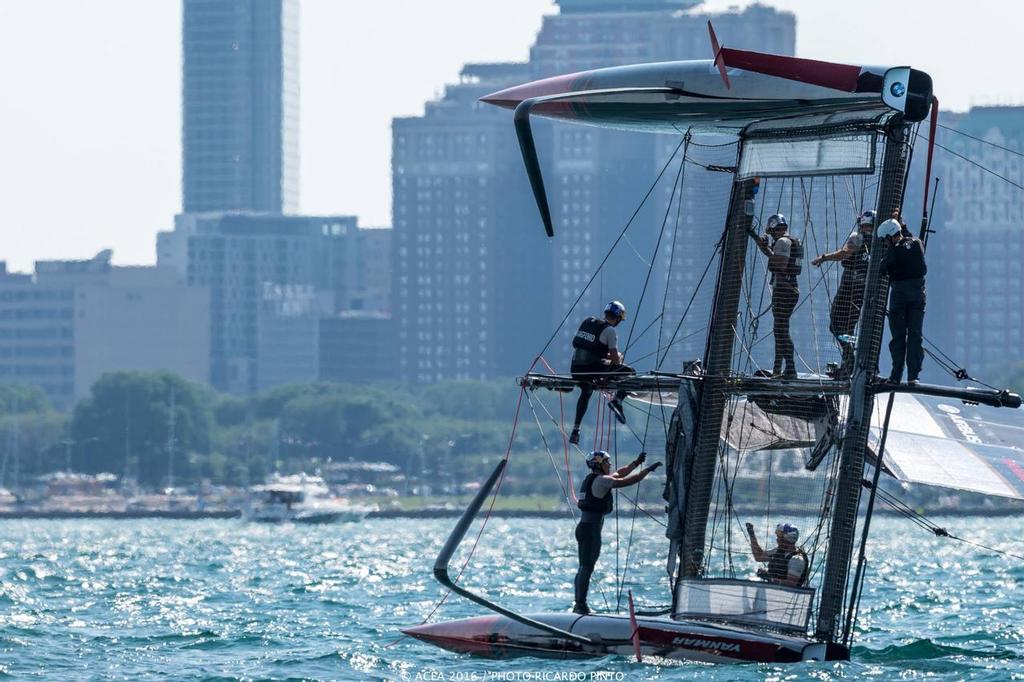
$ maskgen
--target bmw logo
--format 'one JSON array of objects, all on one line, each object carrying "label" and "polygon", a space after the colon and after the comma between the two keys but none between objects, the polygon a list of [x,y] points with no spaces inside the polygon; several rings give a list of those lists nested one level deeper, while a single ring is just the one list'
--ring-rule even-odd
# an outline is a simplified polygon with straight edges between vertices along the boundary
[{"label": "bmw logo", "polygon": [[902,97],[906,92],[906,88],[904,84],[900,82],[896,82],[891,85],[890,90],[891,94],[896,97]]}]

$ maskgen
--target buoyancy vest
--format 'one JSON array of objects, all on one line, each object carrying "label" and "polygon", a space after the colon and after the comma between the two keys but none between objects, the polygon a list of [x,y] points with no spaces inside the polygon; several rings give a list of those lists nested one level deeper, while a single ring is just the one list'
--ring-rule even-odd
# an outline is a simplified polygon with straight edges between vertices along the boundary
[{"label": "buoyancy vest", "polygon": [[585,477],[580,487],[581,496],[579,497],[577,505],[583,512],[595,512],[602,515],[607,515],[613,511],[614,504],[612,492],[609,490],[605,497],[601,498],[594,496],[592,489],[594,483],[601,474],[593,472]]},{"label": "buoyancy vest", "polygon": [[802,549],[798,548],[789,551],[776,547],[770,554],[768,565],[768,574],[771,580],[780,582],[789,576],[789,562],[792,557],[799,556],[803,558],[804,562],[804,567],[800,576],[799,585],[803,586],[807,579],[810,564],[807,555]]},{"label": "buoyancy vest", "polygon": [[804,246],[801,240],[795,237],[787,235],[791,242],[790,256],[785,275],[793,277],[798,276],[802,271],[802,267],[804,256]]},{"label": "buoyancy vest", "polygon": [[920,240],[911,237],[905,238],[889,250],[886,255],[886,262],[888,274],[892,281],[900,281],[924,278],[927,273],[927,268],[923,246]]},{"label": "buoyancy vest", "polygon": [[572,344],[574,349],[587,351],[599,361],[605,358],[609,351],[608,345],[600,341],[601,334],[607,327],[612,326],[607,321],[592,317],[587,317],[581,324],[573,339]]}]

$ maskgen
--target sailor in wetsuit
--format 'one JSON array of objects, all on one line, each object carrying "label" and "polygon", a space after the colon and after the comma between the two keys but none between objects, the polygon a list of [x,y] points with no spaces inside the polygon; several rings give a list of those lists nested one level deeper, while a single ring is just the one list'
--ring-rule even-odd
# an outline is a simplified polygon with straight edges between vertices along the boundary
[{"label": "sailor in wetsuit", "polygon": [[[579,381],[580,395],[577,403],[574,424],[569,440],[575,445],[579,442],[579,430],[594,390],[593,380],[611,375],[635,373],[633,368],[623,364],[623,357],[618,348],[615,327],[625,319],[626,310],[623,304],[612,300],[605,308],[603,318],[587,317],[581,324],[573,339],[572,345],[574,350],[571,362],[571,371],[573,378]],[[626,423],[622,400],[628,395],[626,391],[618,390],[609,406],[620,423]]]},{"label": "sailor in wetsuit", "polygon": [[830,331],[836,338],[842,352],[842,363],[834,378],[847,378],[852,373],[855,345],[852,337],[859,319],[864,297],[864,289],[869,259],[869,250],[876,221],[875,211],[869,210],[859,215],[857,227],[849,236],[842,248],[836,251],[820,255],[811,261],[812,265],[820,267],[823,262],[839,261],[842,267],[842,273],[838,289],[832,303],[830,314]]},{"label": "sailor in wetsuit", "polygon": [[768,563],[767,568],[758,568],[757,575],[768,582],[795,587],[803,586],[806,582],[809,570],[809,563],[806,553],[795,544],[800,536],[798,528],[789,524],[778,524],[776,528],[777,546],[769,551],[764,551],[759,545],[753,525],[747,522],[746,527],[755,561]]},{"label": "sailor in wetsuit", "polygon": [[788,222],[783,214],[773,214],[766,223],[767,234],[755,240],[758,247],[768,258],[768,269],[771,274],[773,326],[775,349],[773,368],[773,376],[785,378],[796,378],[795,352],[790,332],[790,320],[799,298],[799,291],[797,277],[800,273],[803,256],[803,246],[801,241],[787,234]]},{"label": "sailor in wetsuit", "polygon": [[588,615],[591,611],[587,605],[587,598],[591,576],[600,554],[603,518],[613,510],[614,503],[611,489],[637,484],[662,464],[658,461],[636,473],[631,473],[645,461],[646,453],[641,452],[636,460],[612,473],[610,456],[604,451],[594,451],[588,455],[586,461],[591,472],[583,479],[579,492],[578,507],[583,511],[574,533],[578,543],[579,568],[574,580],[575,598],[573,613]]},{"label": "sailor in wetsuit", "polygon": [[923,362],[923,323],[926,301],[925,277],[927,269],[922,241],[907,234],[897,213],[879,227],[878,236],[888,241],[889,247],[882,260],[881,271],[889,276],[890,285],[889,308],[888,312],[891,337],[889,347],[893,365],[888,382],[900,384],[906,362],[909,384],[917,385]]}]

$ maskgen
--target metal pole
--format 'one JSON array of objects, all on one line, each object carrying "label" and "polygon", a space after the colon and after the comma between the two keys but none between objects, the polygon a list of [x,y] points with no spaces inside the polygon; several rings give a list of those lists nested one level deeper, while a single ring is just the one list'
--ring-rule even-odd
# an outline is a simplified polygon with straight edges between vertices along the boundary
[{"label": "metal pole", "polygon": [[895,394],[890,392],[885,415],[878,451],[876,457],[875,470],[863,525],[857,568],[853,582],[853,587],[843,634],[843,645],[849,647],[852,639],[852,629],[856,611],[859,604],[859,597],[863,583],[866,558],[866,544],[869,533],[880,475],[883,465],[884,453]]},{"label": "metal pole", "polygon": [[[865,456],[875,395],[869,385],[877,374],[885,317],[885,304],[889,281],[881,271],[881,261],[885,251],[885,242],[876,236],[873,241],[865,291],[850,397],[830,534],[830,542],[822,584],[816,633],[818,639],[833,643],[840,626],[853,550]],[[888,216],[901,205],[904,189],[904,175],[909,148],[907,141],[908,126],[899,118],[885,126],[886,141],[877,212],[878,216]]]},{"label": "metal pole", "polygon": [[735,324],[738,312],[748,239],[748,231],[752,229],[753,216],[747,212],[747,202],[753,198],[754,180],[740,180],[734,183],[724,237],[723,252],[716,289],[704,364],[705,371],[700,398],[694,461],[689,478],[685,483],[685,509],[683,535],[680,551],[680,575],[684,578],[698,577],[702,571],[707,522],[720,443],[722,420],[728,396],[727,384],[735,338]]}]

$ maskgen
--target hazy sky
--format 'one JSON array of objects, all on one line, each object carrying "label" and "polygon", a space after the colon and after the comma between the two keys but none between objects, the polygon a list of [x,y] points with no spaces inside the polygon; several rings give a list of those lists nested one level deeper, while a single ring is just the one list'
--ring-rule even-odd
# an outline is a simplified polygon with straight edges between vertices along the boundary
[{"label": "hazy sky", "polygon": [[[27,270],[36,258],[85,258],[104,248],[114,248],[116,263],[152,263],[155,259],[155,232],[169,228],[181,204],[180,174],[181,4],[175,0],[0,0],[0,256],[13,269]],[[357,214],[364,226],[390,223],[390,119],[422,112],[422,104],[455,79],[464,61],[524,60],[544,14],[554,11],[550,0],[301,0],[301,212]],[[1024,80],[1019,75],[1023,5],[1005,0],[954,2],[947,0],[770,0],[766,3],[797,14],[797,52],[801,56],[871,64],[909,64],[932,73],[943,108],[962,110],[973,104],[1024,103]],[[713,0],[707,4],[717,10],[750,3]]]}]

